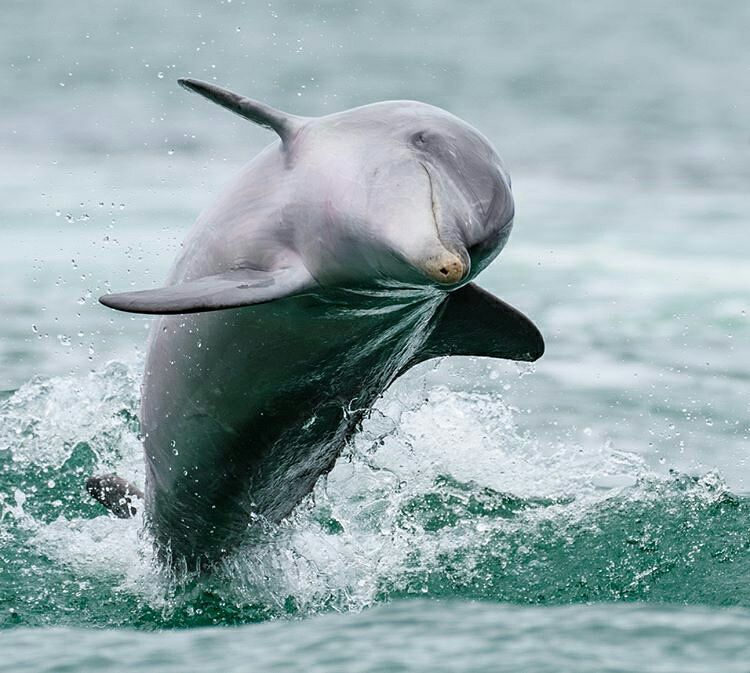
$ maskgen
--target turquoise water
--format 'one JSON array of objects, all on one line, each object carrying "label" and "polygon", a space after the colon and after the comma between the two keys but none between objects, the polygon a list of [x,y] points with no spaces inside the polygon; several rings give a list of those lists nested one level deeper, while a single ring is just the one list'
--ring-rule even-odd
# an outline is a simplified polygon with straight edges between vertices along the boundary
[{"label": "turquoise water", "polygon": [[[148,670],[463,671],[750,671],[750,468],[749,181],[750,62],[745,45],[750,9],[746,3],[617,3],[565,6],[550,2],[461,4],[444,2],[319,3],[163,2],[152,8],[48,2],[6,4],[0,29],[0,312],[0,671],[96,671],[124,660]],[[159,285],[191,222],[225,182],[270,139],[264,132],[178,89],[175,78],[187,74],[216,81],[299,114],[320,114],[384,98],[415,98],[441,105],[476,125],[490,137],[511,169],[517,205],[516,228],[506,249],[479,282],[533,317],[547,337],[547,354],[533,369],[504,362],[458,359],[422,364],[388,391],[336,467],[286,523],[269,529],[210,578],[172,576],[155,563],[141,520],[111,520],[83,492],[85,476],[110,469],[143,484],[137,413],[148,318],[113,313],[95,302],[104,290]]]},{"label": "turquoise water", "polygon": [[97,670],[124,666],[169,672],[192,670],[219,670],[232,673],[250,670],[327,672],[332,671],[399,673],[423,669],[440,673],[469,670],[481,673],[528,671],[574,673],[627,672],[635,670],[742,673],[748,670],[750,615],[744,610],[710,611],[705,609],[637,606],[573,606],[544,609],[459,602],[412,601],[380,606],[356,615],[328,615],[303,622],[275,622],[235,629],[202,629],[146,634],[123,630],[104,632],[79,629],[50,629],[45,635],[47,647],[60,653],[52,664],[48,654],[38,650],[39,637],[35,631],[16,631],[14,641],[17,647],[7,660],[8,670],[68,671]]}]

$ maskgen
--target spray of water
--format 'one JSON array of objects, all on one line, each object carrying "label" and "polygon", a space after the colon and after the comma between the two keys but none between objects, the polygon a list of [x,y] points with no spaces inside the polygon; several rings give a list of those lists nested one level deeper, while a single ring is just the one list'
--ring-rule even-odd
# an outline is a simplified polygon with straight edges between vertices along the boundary
[{"label": "spray of water", "polygon": [[[6,562],[4,581],[14,589],[8,595],[17,623],[35,623],[41,616],[78,623],[184,625],[211,622],[227,623],[332,610],[356,610],[400,596],[455,596],[518,602],[557,602],[658,597],[658,581],[677,581],[699,568],[719,540],[698,533],[707,524],[733,530],[745,525],[746,505],[730,494],[716,474],[693,479],[678,474],[666,480],[650,472],[638,455],[620,452],[605,442],[582,445],[548,444],[518,430],[515,411],[498,392],[468,392],[430,383],[422,373],[399,382],[380,400],[330,474],[320,479],[314,491],[282,525],[257,527],[243,549],[226,559],[214,575],[202,578],[169,572],[155,561],[142,519],[120,520],[108,515],[86,495],[83,485],[86,475],[107,470],[143,484],[137,416],[139,365],[112,364],[88,375],[32,380],[0,404],[0,547]],[[724,555],[734,561],[733,548],[723,544]]]}]

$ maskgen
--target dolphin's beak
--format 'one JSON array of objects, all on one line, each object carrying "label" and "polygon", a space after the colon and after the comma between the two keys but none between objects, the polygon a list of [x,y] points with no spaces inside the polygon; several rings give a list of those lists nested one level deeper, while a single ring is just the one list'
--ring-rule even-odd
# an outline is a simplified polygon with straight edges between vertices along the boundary
[{"label": "dolphin's beak", "polygon": [[454,285],[462,281],[468,276],[471,266],[471,262],[468,252],[458,253],[450,249],[454,247],[441,236],[441,225],[436,204],[436,182],[439,184],[427,164],[422,161],[418,161],[426,175],[429,186],[430,211],[438,240],[433,248],[433,253],[419,265],[420,270],[430,279],[442,285]]},{"label": "dolphin's beak", "polygon": [[468,275],[470,268],[470,262],[464,260],[456,254],[446,251],[444,253],[430,257],[423,266],[422,269],[426,276],[442,285],[452,285],[460,282]]}]

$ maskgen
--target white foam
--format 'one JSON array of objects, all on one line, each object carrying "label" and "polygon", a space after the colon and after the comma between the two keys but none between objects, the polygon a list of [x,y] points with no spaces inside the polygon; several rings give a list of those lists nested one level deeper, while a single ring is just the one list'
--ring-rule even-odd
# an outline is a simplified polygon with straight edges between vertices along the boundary
[{"label": "white foam", "polygon": [[[412,385],[399,397],[390,393],[380,403],[347,454],[341,458],[327,478],[320,480],[313,494],[273,536],[271,544],[255,548],[229,561],[226,569],[244,593],[277,601],[291,595],[305,613],[324,607],[352,610],[374,603],[383,585],[411,572],[417,554],[420,571],[439,566],[442,553],[459,549],[481,550],[492,532],[533,526],[539,518],[577,517],[624,487],[631,486],[647,470],[639,457],[618,452],[606,444],[591,446],[544,446],[517,431],[513,411],[497,394],[461,392],[438,386],[425,391]],[[540,498],[558,501],[508,518],[485,518],[467,515],[465,519],[430,533],[404,516],[405,506],[424,495],[441,491],[435,480],[446,476],[470,487],[466,497],[487,488],[521,498]],[[320,519],[334,518],[344,530],[332,533]]]},{"label": "white foam", "polygon": [[[358,609],[373,603],[384,585],[414,570],[439,566],[441,552],[459,549],[480,550],[493,532],[531,526],[542,517],[578,516],[620,488],[633,484],[646,469],[638,457],[617,452],[604,442],[546,445],[516,429],[516,411],[496,392],[468,392],[430,383],[434,367],[403,379],[381,399],[348,450],[287,522],[271,528],[261,542],[226,560],[223,581],[213,588],[238,605],[263,603],[283,609],[290,596],[303,613],[326,609]],[[3,404],[3,442],[8,442],[18,467],[62,465],[78,442],[85,441],[95,448],[100,466],[142,483],[143,468],[139,443],[131,422],[122,419],[136,410],[138,381],[134,368],[115,364],[91,375],[31,382]],[[157,609],[169,610],[175,587],[156,565],[140,517],[124,521],[105,515],[91,519],[59,517],[50,523],[35,520],[23,510],[24,493],[16,493],[15,505],[6,497],[5,510],[29,535],[40,553],[70,567],[83,578],[109,578],[115,589],[132,593]],[[507,517],[484,517],[463,513],[453,524],[428,532],[407,515],[410,504],[432,495],[467,498],[481,494],[483,489],[493,489],[493,498],[548,499],[546,506],[530,508]]]}]

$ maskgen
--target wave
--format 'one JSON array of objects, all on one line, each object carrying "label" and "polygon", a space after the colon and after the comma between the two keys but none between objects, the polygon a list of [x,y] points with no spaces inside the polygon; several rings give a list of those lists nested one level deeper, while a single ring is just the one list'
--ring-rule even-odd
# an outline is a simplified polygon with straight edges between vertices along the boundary
[{"label": "wave", "polygon": [[723,610],[693,607],[630,605],[583,605],[548,608],[453,601],[412,600],[383,605],[358,615],[326,615],[294,623],[274,622],[229,629],[199,629],[145,634],[129,630],[55,628],[44,630],[42,638],[34,628],[0,632],[0,641],[7,670],[28,671],[57,670],[115,670],[125,661],[137,670],[168,672],[189,670],[233,672],[246,672],[250,661],[254,669],[268,672],[298,670],[331,673],[342,671],[447,671],[469,670],[473,673],[496,673],[517,671],[595,673],[605,670],[615,672],[746,673],[750,647],[747,636],[750,614],[746,609]]},{"label": "wave", "polygon": [[112,470],[142,485],[143,469],[138,432],[139,364],[113,363],[85,376],[33,379],[0,403],[0,621],[5,626],[47,624],[156,627],[239,623],[331,611],[354,611],[409,596],[541,605],[614,601],[648,601],[750,606],[748,501],[731,493],[718,473],[655,475],[636,454],[618,451],[610,443],[548,443],[517,428],[518,411],[497,392],[467,392],[433,382],[423,369],[399,381],[379,402],[336,465],[287,521],[255,530],[244,548],[226,560],[210,578],[166,572],[154,559],[142,519],[115,520],[89,499],[82,485],[88,475]]}]

